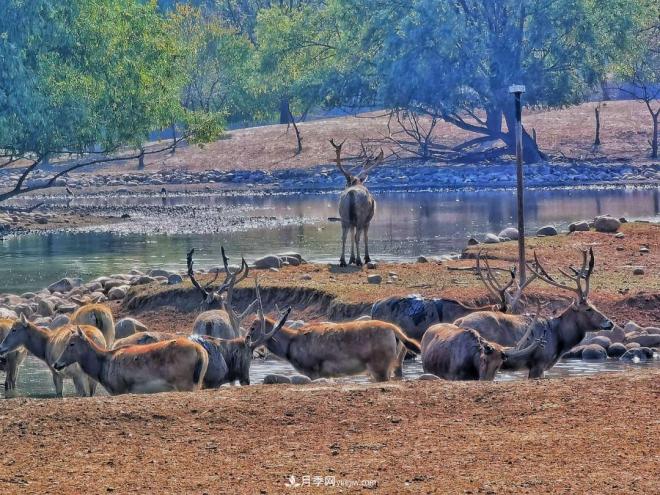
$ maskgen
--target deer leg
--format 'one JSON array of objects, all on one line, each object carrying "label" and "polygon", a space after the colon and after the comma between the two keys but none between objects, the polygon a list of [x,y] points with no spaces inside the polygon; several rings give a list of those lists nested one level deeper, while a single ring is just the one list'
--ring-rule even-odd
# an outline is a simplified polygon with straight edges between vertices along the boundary
[{"label": "deer leg", "polygon": [[342,248],[340,260],[340,266],[343,267],[347,266],[345,258],[345,256],[346,240],[349,228],[350,227],[342,225]]},{"label": "deer leg", "polygon": [[371,259],[369,255],[368,240],[368,233],[369,225],[367,224],[364,228],[363,232],[364,236],[365,250],[364,262],[367,263],[371,262]]},{"label": "deer leg", "polygon": [[53,382],[56,390],[56,394],[59,398],[63,396],[63,379],[56,371],[52,370],[51,369]]},{"label": "deer leg", "polygon": [[544,374],[544,369],[541,367],[534,367],[529,369],[528,379],[538,379],[543,378]]},{"label": "deer leg", "polygon": [[351,233],[350,239],[351,241],[351,252],[349,262],[349,264],[355,264],[355,227],[350,227]]},{"label": "deer leg", "polygon": [[356,227],[355,232],[356,257],[356,265],[358,266],[362,266],[362,261],[360,255],[360,247],[359,249],[360,244],[361,230],[359,227]]}]

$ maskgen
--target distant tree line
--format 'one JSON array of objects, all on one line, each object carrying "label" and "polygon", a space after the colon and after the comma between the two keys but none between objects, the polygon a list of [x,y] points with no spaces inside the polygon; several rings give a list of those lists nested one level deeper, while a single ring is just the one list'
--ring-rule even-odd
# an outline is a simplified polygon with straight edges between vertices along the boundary
[{"label": "distant tree line", "polygon": [[[511,83],[526,84],[525,103],[539,107],[559,107],[579,103],[610,78],[637,86],[653,120],[652,153],[657,157],[660,5],[656,0],[195,0],[186,1],[92,0],[5,0],[0,21],[0,169],[16,163],[27,163],[19,180],[0,196],[0,201],[35,188],[48,187],[69,170],[113,159],[144,159],[145,154],[173,149],[182,141],[203,143],[217,138],[231,122],[280,122],[294,126],[298,151],[303,150],[303,138],[296,124],[317,108],[377,106],[388,109],[414,143],[412,151],[424,159],[442,156],[445,147],[433,140],[433,127],[443,121],[477,134],[467,145],[499,138],[511,148],[514,142],[511,101],[507,89]],[[174,128],[174,138],[161,146],[144,146],[152,130]],[[44,181],[32,180],[30,175],[65,157],[68,165]],[[536,161],[543,157],[532,136],[524,132],[525,160]]]}]

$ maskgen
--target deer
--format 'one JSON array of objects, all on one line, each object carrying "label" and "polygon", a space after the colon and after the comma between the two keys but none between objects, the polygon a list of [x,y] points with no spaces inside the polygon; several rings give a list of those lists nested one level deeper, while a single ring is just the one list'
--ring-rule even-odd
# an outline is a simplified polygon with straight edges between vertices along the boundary
[{"label": "deer", "polygon": [[368,232],[370,223],[375,213],[376,203],[373,197],[365,185],[370,171],[384,160],[384,154],[382,148],[376,157],[369,157],[363,165],[361,171],[356,175],[349,173],[342,164],[341,153],[344,142],[337,144],[332,138],[330,142],[334,149],[336,156],[335,160],[337,166],[346,179],[345,189],[341,194],[339,202],[339,211],[342,228],[342,250],[340,260],[340,267],[346,267],[345,252],[347,235],[351,232],[351,255],[348,263],[362,266],[362,260],[360,254],[360,240],[363,233],[365,247],[364,262],[368,264],[371,260],[368,245]]},{"label": "deer", "polygon": [[[216,388],[227,383],[233,384],[237,379],[241,385],[250,385],[249,371],[254,351],[280,330],[285,323],[291,311],[290,307],[281,312],[274,328],[268,332],[264,330],[265,326],[263,308],[259,291],[258,281],[255,277],[255,290],[259,308],[259,317],[262,322],[261,327],[255,326],[244,335],[230,339],[217,338],[206,335],[189,335],[188,339],[201,345],[208,352],[209,360],[203,384],[203,388]],[[172,334],[148,331],[150,332],[140,332],[115,342],[115,348],[150,344],[175,338]]]},{"label": "deer", "polygon": [[232,301],[235,286],[248,277],[249,267],[243,257],[238,271],[232,272],[229,268],[229,262],[223,246],[221,250],[225,272],[225,281],[216,289],[211,288],[218,276],[218,271],[213,280],[202,286],[195,277],[193,266],[194,248],[187,255],[187,266],[188,274],[194,287],[202,294],[202,304],[209,309],[198,316],[193,324],[192,334],[199,335],[208,335],[214,337],[229,339],[239,337],[241,333],[240,323],[253,311],[256,301],[252,302],[243,313],[237,314],[233,309]]},{"label": "deer", "polygon": [[[475,330],[468,328],[462,328],[450,323],[441,323],[432,326],[427,330],[422,339],[421,344],[422,363],[424,371],[448,380],[469,380],[492,381],[498,371],[505,362],[514,367],[521,366],[540,347],[544,346],[543,337],[535,339],[524,347],[528,340],[530,329],[515,347],[508,347],[486,340]],[[535,321],[538,316],[537,310]]]},{"label": "deer", "polygon": [[[15,389],[18,376],[18,369],[20,365],[24,360],[27,354],[27,350],[23,347],[20,347],[15,350],[4,355],[4,357],[0,358],[0,371],[5,371],[5,376],[4,389],[8,392]],[[8,319],[0,319],[0,342],[2,342],[9,333],[14,323],[14,320]]]},{"label": "deer", "polygon": [[70,323],[74,324],[89,325],[96,327],[101,331],[108,347],[111,347],[115,339],[115,328],[114,321],[111,309],[107,305],[96,303],[86,304],[80,307],[72,314]]},{"label": "deer", "polygon": [[58,371],[75,363],[91,378],[99,382],[112,396],[127,393],[156,393],[168,391],[193,391],[201,388],[208,364],[208,355],[202,346],[183,337],[151,344],[126,347],[114,350],[107,350],[89,338],[78,326],[63,351],[53,365],[54,369]]},{"label": "deer", "polygon": [[[282,328],[265,342],[265,347],[276,356],[289,362],[296,370],[312,379],[327,378],[359,374],[367,371],[375,382],[387,381],[393,376],[402,377],[401,365],[407,349],[418,354],[422,351],[418,342],[407,337],[403,331],[393,324],[375,320],[336,323],[326,322],[305,325],[301,329]],[[251,332],[261,325],[261,331],[270,335],[277,324],[276,320],[269,318],[263,318],[252,323]]]},{"label": "deer", "polygon": [[[523,292],[536,277],[532,274],[523,285],[517,284],[516,268],[509,270],[510,280],[504,284],[498,281],[494,275],[488,262],[479,252],[475,268],[476,273],[488,290],[498,302],[482,306],[470,306],[454,299],[442,298],[434,298],[426,299],[419,295],[395,296],[378,301],[372,307],[371,318],[393,323],[401,328],[412,339],[421,340],[428,328],[435,324],[442,323],[451,323],[471,313],[487,311],[504,312],[512,312],[514,308],[518,308]],[[482,268],[482,262],[486,268],[485,274]]]},{"label": "deer", "polygon": [[28,321],[23,313],[20,318],[16,320],[0,345],[0,356],[9,354],[22,347],[39,359],[45,362],[50,369],[57,396],[63,397],[63,379],[72,378],[78,396],[91,396],[95,393],[97,382],[86,375],[78,365],[74,364],[68,367],[55,368],[54,363],[69,343],[73,334],[77,331],[84,333],[88,339],[100,348],[105,348],[106,343],[102,333],[98,328],[90,325],[76,325],[68,324],[51,331],[39,327]]},{"label": "deer", "polygon": [[459,319],[455,323],[458,327],[474,329],[486,340],[505,346],[515,345],[530,330],[530,338],[537,338],[544,332],[546,341],[544,348],[538,348],[523,362],[504,362],[501,369],[528,369],[529,379],[542,378],[545,371],[553,367],[563,355],[584,339],[587,332],[604,330],[609,331],[614,328],[614,323],[589,302],[590,279],[593,273],[595,262],[593,247],[587,251],[582,249],[582,265],[579,270],[570,266],[571,274],[561,268],[559,272],[567,279],[575,283],[574,287],[553,277],[543,266],[535,251],[533,264],[528,262],[527,268],[540,280],[560,289],[573,292],[576,296],[572,303],[558,316],[531,320],[527,315],[517,315],[491,311],[476,312]]}]

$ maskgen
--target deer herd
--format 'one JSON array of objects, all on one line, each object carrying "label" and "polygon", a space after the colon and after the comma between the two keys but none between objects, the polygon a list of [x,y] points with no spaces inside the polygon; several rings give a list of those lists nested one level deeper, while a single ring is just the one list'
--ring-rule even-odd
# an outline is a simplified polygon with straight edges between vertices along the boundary
[{"label": "deer herd", "polygon": [[[310,323],[294,329],[285,325],[293,309],[277,310],[274,317],[266,317],[257,276],[252,289],[242,290],[252,296],[242,312],[236,312],[235,287],[249,277],[250,269],[244,258],[239,268],[233,270],[222,247],[223,268],[202,285],[194,272],[193,249],[187,255],[187,274],[200,299],[201,311],[187,336],[164,332],[141,331],[116,340],[111,308],[102,304],[84,304],[72,315],[70,323],[53,330],[37,327],[23,315],[16,320],[0,320],[0,368],[6,371],[5,389],[15,389],[18,369],[28,353],[45,362],[51,372],[56,394],[62,396],[64,378],[72,379],[79,396],[93,395],[99,382],[110,394],[189,391],[236,383],[250,385],[250,366],[256,352],[267,352],[290,363],[293,368],[311,379],[339,377],[367,372],[376,382],[402,377],[404,360],[408,354],[420,354],[424,371],[448,380],[493,380],[499,370],[527,370],[528,378],[539,378],[590,332],[613,329],[614,324],[587,300],[595,262],[593,250],[583,251],[580,269],[558,270],[571,286],[549,273],[536,255],[527,267],[531,275],[521,284],[515,270],[506,271],[507,283],[500,282],[502,269],[491,266],[487,258],[478,252],[474,272],[498,303],[475,308],[451,299],[425,299],[416,295],[388,298],[373,304],[369,320]],[[341,161],[342,144],[333,142],[337,166],[347,180],[339,202],[342,231],[341,266],[346,266],[345,245],[349,232],[351,245],[349,264],[362,265],[359,243],[364,236],[364,262],[369,262],[368,233],[376,202],[364,184],[369,171],[383,160],[383,151],[367,161],[358,175],[347,172]],[[541,317],[539,305],[533,315],[520,314],[524,291],[534,279],[574,293],[576,299],[556,316]],[[248,328],[241,326],[246,318],[256,315]],[[217,283],[222,272],[225,281]]]}]

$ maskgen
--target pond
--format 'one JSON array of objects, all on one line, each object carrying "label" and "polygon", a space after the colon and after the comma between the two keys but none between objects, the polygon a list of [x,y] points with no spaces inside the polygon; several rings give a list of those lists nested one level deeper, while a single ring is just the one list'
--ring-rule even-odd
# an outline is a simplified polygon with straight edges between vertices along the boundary
[{"label": "pond", "polygon": [[[337,193],[329,194],[233,195],[211,194],[156,196],[105,196],[77,198],[71,206],[79,210],[114,215],[129,213],[132,219],[124,223],[98,228],[68,232],[10,237],[0,241],[0,292],[19,293],[38,290],[67,275],[86,279],[127,271],[132,268],[146,268],[185,269],[185,254],[193,246],[197,251],[197,267],[217,266],[220,262],[220,246],[224,244],[231,259],[236,262],[239,255],[244,255],[248,261],[269,253],[295,250],[311,261],[336,262],[340,251],[340,225],[327,219],[337,216]],[[470,236],[481,237],[515,223],[515,192],[506,190],[488,191],[376,193],[377,211],[369,233],[372,258],[384,260],[411,260],[420,255],[433,256],[461,252]],[[660,220],[660,187],[648,188],[602,188],[531,190],[526,193],[526,222],[528,233],[548,223],[564,229],[570,222],[607,213],[628,218],[656,221]],[[54,205],[64,207],[64,200],[54,199]]]},{"label": "pond", "polygon": [[[546,378],[553,378],[592,375],[596,373],[623,371],[637,369],[660,369],[660,361],[658,354],[654,360],[636,364],[612,359],[602,362],[592,362],[577,360],[562,360],[546,373]],[[12,393],[12,397],[36,397],[41,398],[56,397],[50,371],[44,363],[32,356],[28,356],[20,368],[17,389]],[[281,374],[289,376],[297,373],[287,362],[272,358],[254,360],[250,372],[252,384],[260,384],[267,374]],[[414,379],[423,373],[421,361],[417,360],[404,362],[404,379]],[[495,381],[503,381],[522,380],[526,379],[526,373],[521,371],[511,372],[498,372]],[[337,379],[337,383],[370,383],[366,374]],[[64,396],[75,396],[75,391],[72,380],[64,380]],[[97,395],[108,395],[102,387],[97,387]],[[4,372],[0,372],[0,383],[4,383]],[[5,397],[3,389],[0,396]]]}]

